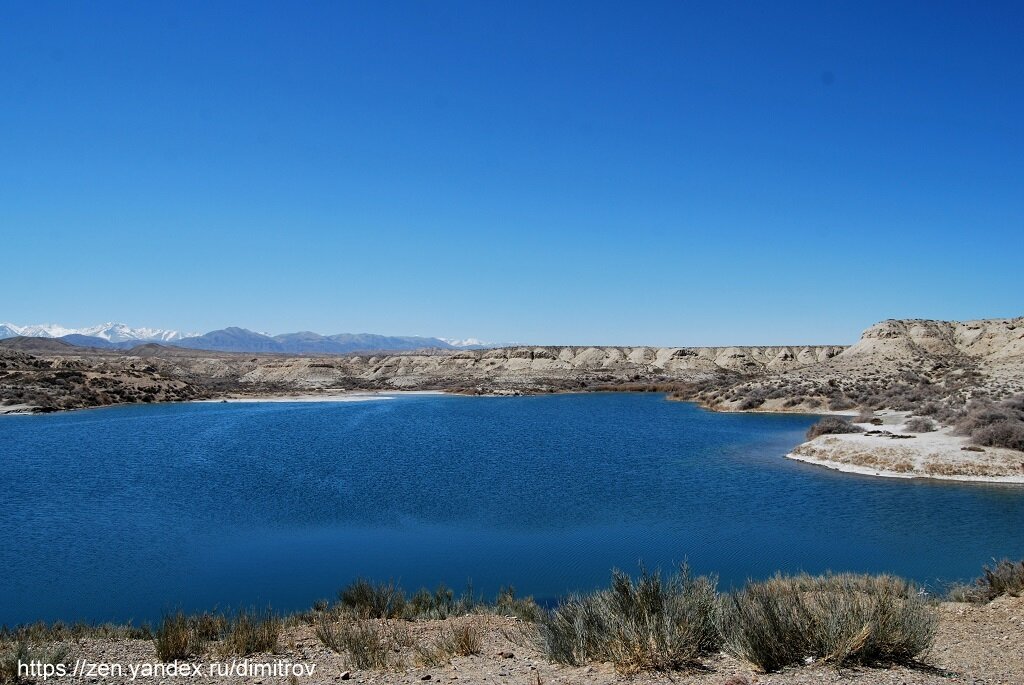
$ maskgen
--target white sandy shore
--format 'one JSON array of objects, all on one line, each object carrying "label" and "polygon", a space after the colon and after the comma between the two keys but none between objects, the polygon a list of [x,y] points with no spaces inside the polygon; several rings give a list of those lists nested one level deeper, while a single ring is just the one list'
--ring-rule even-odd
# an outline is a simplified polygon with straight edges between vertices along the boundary
[{"label": "white sandy shore", "polygon": [[293,403],[356,402],[384,400],[390,400],[405,396],[426,395],[444,395],[444,391],[369,391],[335,392],[312,392],[291,394],[230,396],[222,398],[202,400],[196,402],[213,403]]},{"label": "white sandy shore", "polygon": [[954,435],[949,427],[926,433],[909,433],[904,424],[906,413],[887,412],[879,415],[885,425],[857,424],[866,431],[887,431],[894,435],[911,435],[907,438],[894,438],[884,435],[869,435],[865,433],[823,435],[798,446],[785,457],[843,472],[891,478],[910,478],[1014,484],[1024,484],[1024,454],[1013,450],[986,447],[981,451],[964,450],[970,444],[966,437]]}]

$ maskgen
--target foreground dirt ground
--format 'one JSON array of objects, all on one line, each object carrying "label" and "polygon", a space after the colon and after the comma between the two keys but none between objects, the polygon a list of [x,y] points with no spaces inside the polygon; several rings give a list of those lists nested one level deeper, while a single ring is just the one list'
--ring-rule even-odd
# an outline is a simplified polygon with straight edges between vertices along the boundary
[{"label": "foreground dirt ground", "polygon": [[[553,684],[616,683],[706,685],[803,685],[826,683],[854,683],[860,685],[909,685],[967,683],[974,685],[1019,685],[1024,682],[1024,598],[1002,597],[985,606],[946,602],[939,607],[941,619],[935,646],[918,667],[835,669],[825,665],[812,665],[769,674],[757,674],[751,667],[723,654],[707,659],[702,670],[667,674],[649,673],[623,675],[605,663],[587,667],[567,667],[549,663],[538,649],[521,639],[516,620],[491,616],[465,617],[449,621],[480,621],[484,636],[480,655],[452,658],[448,664],[431,667],[418,665],[411,652],[394,654],[395,664],[387,670],[356,670],[349,664],[346,656],[330,651],[321,644],[310,626],[290,627],[283,632],[278,653],[250,656],[249,664],[289,663],[316,666],[312,675],[245,675],[185,677],[138,677],[133,681],[129,674],[103,677],[95,673],[51,679],[47,682],[245,683],[272,684],[347,682],[389,684],[426,682],[536,685]],[[153,663],[157,658],[151,641],[105,639],[71,643],[67,661],[72,665],[80,658],[95,663]],[[409,640],[427,643],[452,623],[429,621],[404,623],[396,628],[407,633]],[[230,664],[231,659],[209,655],[200,662],[219,661]]]}]

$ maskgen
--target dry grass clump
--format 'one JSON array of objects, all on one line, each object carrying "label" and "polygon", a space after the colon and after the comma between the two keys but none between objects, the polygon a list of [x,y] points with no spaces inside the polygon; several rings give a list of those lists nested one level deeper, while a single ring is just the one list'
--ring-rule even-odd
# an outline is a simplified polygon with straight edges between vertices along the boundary
[{"label": "dry grass clump", "polygon": [[858,433],[863,432],[863,429],[841,418],[833,416],[826,416],[809,428],[806,434],[807,439],[810,440],[822,435],[829,434],[841,434]]},{"label": "dry grass clump", "polygon": [[509,586],[500,589],[495,603],[493,607],[493,613],[502,616],[511,616],[527,623],[538,623],[542,618],[544,613],[531,595],[524,598],[517,597],[515,587]]},{"label": "dry grass clump", "polygon": [[108,638],[146,640],[153,639],[153,630],[147,622],[140,625],[107,623],[95,624],[80,622],[69,624],[59,620],[52,623],[39,621],[10,628],[5,625],[0,627],[0,642],[18,642],[39,643],[78,640],[86,638],[101,639]]},{"label": "dry grass clump", "polygon": [[393,648],[383,627],[374,621],[360,620],[343,620],[337,623],[326,616],[321,616],[315,627],[316,635],[325,646],[334,651],[346,655],[350,664],[357,669],[385,669],[389,667],[389,658]]},{"label": "dry grass clump", "polygon": [[470,584],[458,598],[451,589],[442,584],[433,591],[422,588],[407,598],[405,592],[393,582],[375,583],[365,579],[359,579],[339,592],[339,608],[357,618],[374,619],[438,620],[474,613],[489,613],[516,617],[524,621],[533,622],[538,621],[542,612],[532,597],[519,598],[512,587],[502,588],[493,603],[488,603],[481,597],[475,594]]},{"label": "dry grass clump", "polygon": [[241,610],[227,621],[220,645],[220,651],[227,655],[245,656],[261,652],[275,652],[278,648],[278,642],[282,626],[282,619],[270,609],[262,611]]},{"label": "dry grass clump", "polygon": [[18,685],[35,682],[34,680],[27,680],[19,673],[18,665],[34,662],[42,665],[44,669],[56,673],[56,666],[67,663],[68,649],[62,646],[50,648],[35,647],[26,640],[22,639],[4,648],[0,653],[0,685]]},{"label": "dry grass clump", "polygon": [[993,567],[986,566],[983,571],[983,575],[978,584],[985,588],[990,598],[994,598],[1001,595],[1020,596],[1024,591],[1024,560],[1013,562],[1004,558]]},{"label": "dry grass clump", "polygon": [[359,617],[366,619],[371,618],[384,619],[401,617],[406,610],[406,602],[403,590],[392,581],[375,583],[361,577],[339,592],[339,599],[342,606],[350,610]]},{"label": "dry grass clump", "polygon": [[701,656],[718,649],[721,639],[718,625],[719,607],[715,578],[691,576],[685,565],[673,576],[664,579],[659,572],[649,573],[644,570],[636,581],[618,570],[613,573],[611,587],[586,596],[571,596],[543,619],[540,629],[542,645],[549,658],[556,662],[577,665],[598,661],[612,662],[622,673],[643,670],[675,670],[695,664]]},{"label": "dry grass clump", "polygon": [[471,620],[443,632],[439,641],[447,653],[465,657],[482,653],[483,631],[479,623],[475,620]]},{"label": "dry grass clump", "polygon": [[180,610],[174,613],[164,615],[158,625],[153,638],[155,648],[160,661],[169,662],[197,657],[202,654],[206,642],[196,629],[195,624]]},{"label": "dry grass clump", "polygon": [[1024,594],[1024,560],[1014,562],[1004,558],[991,567],[987,566],[983,567],[983,574],[970,585],[957,585],[950,589],[948,596],[953,601],[980,603],[986,603],[1002,595],[1017,596]]},{"label": "dry grass clump", "polygon": [[314,631],[320,642],[333,651],[345,655],[346,660],[351,667],[362,670],[369,669],[387,670],[407,667],[403,653],[410,648],[418,652],[420,646],[411,636],[405,623],[400,621],[371,619],[357,619],[348,614],[338,618],[328,613],[321,613],[315,620]]},{"label": "dry grass clump", "polygon": [[7,685],[18,685],[37,682],[24,678],[19,672],[19,664],[36,663],[42,665],[44,670],[55,673],[58,666],[67,663],[68,649],[63,646],[52,648],[35,647],[27,641],[23,640],[8,646],[0,654],[0,684]]},{"label": "dry grass clump", "polygon": [[764,582],[753,582],[726,598],[723,614],[723,629],[727,651],[767,672],[822,659],[837,666],[845,664],[885,664],[910,662],[931,646],[937,625],[937,617],[933,609],[912,584],[895,576],[840,575],[779,577]]},{"label": "dry grass clump", "polygon": [[438,619],[444,619],[459,613],[462,607],[451,589],[442,584],[435,591],[431,592],[425,588],[420,589],[409,599],[404,608],[403,615],[409,618]]}]

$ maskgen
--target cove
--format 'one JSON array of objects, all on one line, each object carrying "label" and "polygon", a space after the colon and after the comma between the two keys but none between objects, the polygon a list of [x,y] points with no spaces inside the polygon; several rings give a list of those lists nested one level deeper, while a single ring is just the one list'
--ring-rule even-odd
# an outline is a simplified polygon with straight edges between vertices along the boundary
[{"label": "cove", "polygon": [[177,404],[132,406],[0,419],[0,462],[6,479],[0,503],[0,623],[13,624],[37,620],[153,621],[165,610],[270,605],[282,611],[306,608],[359,576],[396,580],[409,590],[444,582],[459,591],[469,580],[476,591],[489,596],[508,583],[543,601],[606,584],[611,568],[668,567],[685,559],[697,573],[718,573],[724,588],[783,570],[894,572],[934,586],[975,576],[993,557],[1024,557],[1024,488],[970,483],[888,480],[840,473],[782,458],[816,419],[801,415],[717,414],[658,395],[609,393],[523,397],[397,396],[394,400],[334,403]]}]

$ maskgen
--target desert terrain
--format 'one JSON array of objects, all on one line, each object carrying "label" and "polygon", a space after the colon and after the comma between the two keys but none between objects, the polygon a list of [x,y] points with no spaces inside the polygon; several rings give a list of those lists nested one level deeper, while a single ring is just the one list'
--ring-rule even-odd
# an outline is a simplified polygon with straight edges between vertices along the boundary
[{"label": "desert terrain", "polygon": [[[207,671],[186,680],[204,685],[246,683],[278,684],[346,682],[388,684],[427,682],[458,683],[561,684],[610,683],[713,685],[806,685],[822,683],[847,683],[859,685],[929,685],[933,684],[1016,685],[1024,681],[1024,597],[1001,596],[988,603],[943,602],[936,605],[938,620],[933,646],[910,665],[855,666],[813,662],[768,673],[723,652],[706,655],[698,663],[682,670],[625,672],[608,662],[577,666],[552,663],[539,646],[530,642],[530,627],[512,616],[469,615],[439,620],[375,622],[398,643],[386,666],[358,668],[349,653],[332,650],[320,640],[312,624],[297,622],[283,629],[276,649],[242,656],[219,656],[214,648],[189,661]],[[44,642],[49,654],[60,652],[70,672],[81,660],[92,664],[151,665],[161,664],[152,640],[114,635],[107,637],[79,637]],[[227,663],[315,665],[313,675],[208,675],[210,662]],[[446,633],[470,625],[479,637],[470,654],[450,654],[428,664],[421,646],[436,643]],[[81,675],[52,678],[47,682],[130,682],[130,675],[103,678]],[[138,676],[133,682],[177,682],[180,678]]]}]

